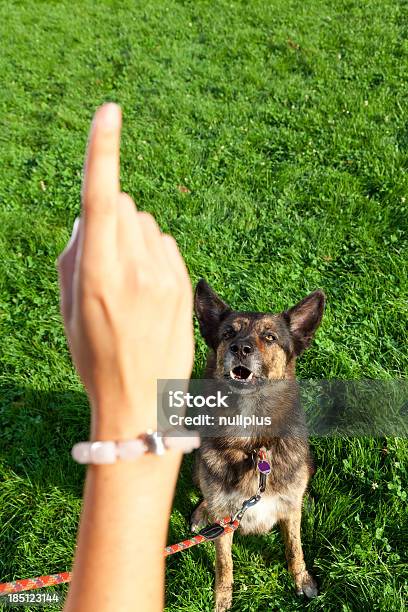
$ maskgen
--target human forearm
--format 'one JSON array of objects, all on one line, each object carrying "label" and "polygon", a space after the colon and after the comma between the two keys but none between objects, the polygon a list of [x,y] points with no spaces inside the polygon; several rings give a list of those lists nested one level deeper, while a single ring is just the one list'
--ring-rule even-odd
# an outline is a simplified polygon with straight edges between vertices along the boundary
[{"label": "human forearm", "polygon": [[[74,580],[63,612],[84,612],[95,608],[99,612],[130,611],[134,601],[134,609],[155,612],[163,609],[164,563],[163,549],[166,543],[168,521],[163,517],[169,517],[174,489],[180,463],[181,454],[169,451],[163,456],[145,455],[133,462],[118,462],[112,465],[89,466],[86,478],[83,510],[80,523],[78,546],[73,568]],[[86,587],[92,582],[92,590]]]},{"label": "human forearm", "polygon": [[[119,155],[121,116],[118,107],[109,103],[97,111],[91,129],[85,165],[81,219],[75,224],[71,240],[59,259],[62,315],[72,357],[91,400],[91,441],[117,442],[139,438],[157,427],[156,387],[158,379],[184,379],[190,376],[193,358],[192,293],[188,272],[174,239],[163,233],[151,215],[138,211],[130,197],[120,192],[119,177]],[[64,612],[128,612],[134,609],[143,612],[158,611],[163,605],[164,561],[163,554],[173,493],[181,456],[176,450],[167,450],[162,457],[149,453],[129,461],[118,458],[117,463],[90,466],[87,472],[82,513],[71,585]]]}]

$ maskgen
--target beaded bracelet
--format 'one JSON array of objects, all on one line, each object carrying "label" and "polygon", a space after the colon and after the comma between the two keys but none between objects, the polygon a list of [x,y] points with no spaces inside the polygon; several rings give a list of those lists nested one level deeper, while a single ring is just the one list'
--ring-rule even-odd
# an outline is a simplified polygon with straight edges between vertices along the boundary
[{"label": "beaded bracelet", "polygon": [[76,443],[73,447],[71,453],[74,460],[81,464],[111,464],[115,463],[119,460],[124,461],[130,461],[136,459],[144,454],[149,453],[157,455],[163,455],[167,449],[179,450],[185,453],[189,453],[200,446],[200,438],[196,432],[189,432],[189,436],[170,435],[170,432],[163,434],[156,431],[148,430],[145,434],[135,439],[119,441],[104,441],[82,442]]}]

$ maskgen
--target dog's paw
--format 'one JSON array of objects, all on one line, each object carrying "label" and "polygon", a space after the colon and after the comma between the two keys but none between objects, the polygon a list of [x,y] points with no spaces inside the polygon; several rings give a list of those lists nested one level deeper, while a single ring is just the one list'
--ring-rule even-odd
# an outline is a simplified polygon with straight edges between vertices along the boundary
[{"label": "dog's paw", "polygon": [[232,603],[232,585],[231,587],[219,588],[216,590],[215,597],[216,603],[215,608],[215,612],[225,612],[231,609]]},{"label": "dog's paw", "polygon": [[193,533],[198,533],[202,529],[207,526],[207,521],[203,519],[195,519],[194,521],[193,517],[190,522],[190,531]]},{"label": "dog's paw", "polygon": [[315,580],[309,572],[306,570],[296,577],[296,591],[297,595],[304,595],[310,599],[316,597],[318,594],[318,589],[317,584]]},{"label": "dog's paw", "polygon": [[192,533],[197,533],[207,525],[208,519],[205,503],[201,502],[193,512],[190,518],[190,529]]}]

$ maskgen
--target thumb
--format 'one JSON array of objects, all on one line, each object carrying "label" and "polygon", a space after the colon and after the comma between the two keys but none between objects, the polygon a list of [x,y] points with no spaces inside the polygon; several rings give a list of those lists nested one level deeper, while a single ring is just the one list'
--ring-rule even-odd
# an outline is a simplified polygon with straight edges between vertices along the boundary
[{"label": "thumb", "polygon": [[73,227],[71,237],[64,250],[58,258],[57,263],[59,277],[60,293],[60,308],[64,321],[66,327],[71,316],[73,297],[73,280],[78,249],[81,225],[81,218],[76,218]]}]

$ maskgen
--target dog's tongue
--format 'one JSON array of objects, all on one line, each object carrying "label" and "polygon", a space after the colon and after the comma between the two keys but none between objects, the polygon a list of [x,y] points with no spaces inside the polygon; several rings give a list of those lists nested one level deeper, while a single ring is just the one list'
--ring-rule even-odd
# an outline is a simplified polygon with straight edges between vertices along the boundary
[{"label": "dog's tongue", "polygon": [[253,374],[249,369],[244,366],[235,366],[231,371],[231,377],[236,380],[251,380],[253,376]]}]

